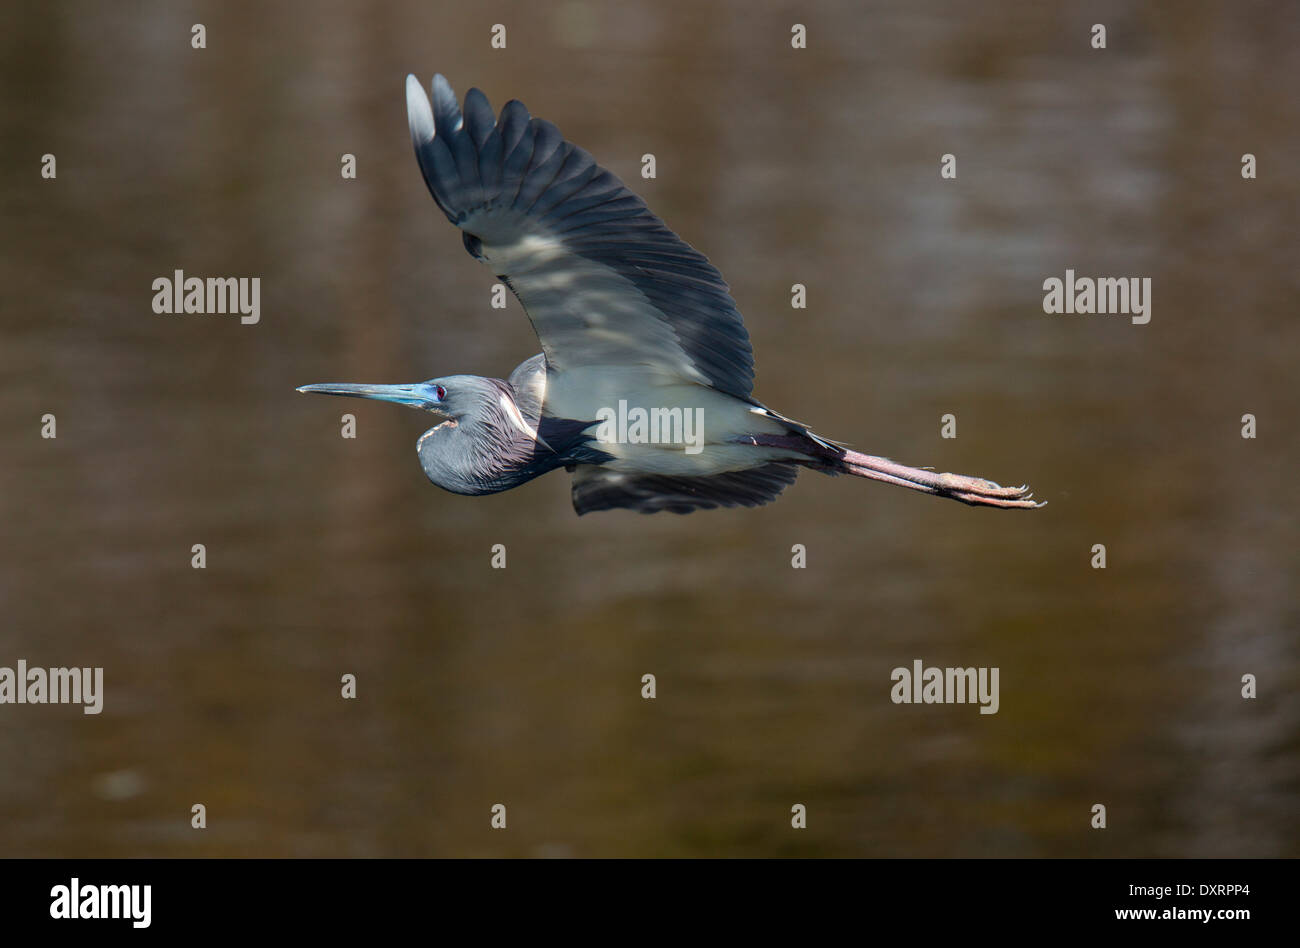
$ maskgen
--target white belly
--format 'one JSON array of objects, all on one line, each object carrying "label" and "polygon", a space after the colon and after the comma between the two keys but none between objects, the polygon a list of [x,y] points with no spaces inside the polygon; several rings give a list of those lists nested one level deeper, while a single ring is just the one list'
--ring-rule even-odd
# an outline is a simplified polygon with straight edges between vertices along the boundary
[{"label": "white belly", "polygon": [[624,366],[572,368],[549,376],[545,411],[552,416],[582,420],[608,419],[591,430],[599,448],[615,458],[605,466],[616,471],[692,476],[702,476],[756,467],[775,459],[801,456],[797,452],[733,443],[736,438],[759,433],[785,434],[786,428],[749,404],[713,389],[656,373],[648,367]]}]

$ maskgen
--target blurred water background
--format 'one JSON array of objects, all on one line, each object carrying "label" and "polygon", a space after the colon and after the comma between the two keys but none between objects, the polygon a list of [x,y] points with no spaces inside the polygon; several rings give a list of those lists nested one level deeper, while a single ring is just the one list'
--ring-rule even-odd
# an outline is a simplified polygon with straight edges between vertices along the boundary
[{"label": "blurred water background", "polygon": [[[6,4],[0,38],[3,97],[0,396],[0,664],[104,666],[106,708],[0,706],[0,855],[547,856],[1296,856],[1300,850],[1296,378],[1300,8],[1291,3],[779,3],[567,0],[557,3]],[[527,104],[623,178],[727,276],[754,340],[759,399],[863,451],[1032,486],[1050,506],[1032,515],[973,509],[868,482],[807,474],[772,507],[678,517],[572,513],[563,473],[487,499],[456,498],[425,482],[413,449],[426,417],[388,405],[300,397],[294,386],[322,380],[412,381],[459,371],[501,377],[539,348],[519,307],[490,309],[491,273],[471,260],[423,187],[406,131],[403,78],[410,71]],[[890,670],[914,661],[1001,668],[1001,711],[890,703]],[[178,268],[193,276],[260,276],[262,321],[153,314],[151,281]],[[1152,277],[1152,321],[1043,314],[1043,279],[1079,275]],[[509,806],[509,831],[489,829],[490,805]],[[357,414],[359,438],[339,438],[341,412]],[[1091,23],[1107,24],[1108,49],[1090,48]],[[207,805],[209,829],[189,828],[193,803]],[[339,698],[342,674],[358,676],[358,699]],[[807,25],[808,49],[791,49],[791,23]],[[1088,828],[1096,802],[1108,806],[1108,830]],[[789,828],[792,804],[808,806],[807,830]],[[44,412],[57,415],[57,441],[39,438]],[[807,285],[808,309],[790,308],[791,284]],[[958,179],[940,180],[942,154],[957,156]],[[42,154],[57,155],[57,180],[40,179]],[[1259,676],[1258,700],[1239,695],[1245,673]],[[190,569],[192,544],[207,545],[207,569]],[[657,675],[658,699],[639,697],[644,673]],[[340,178],[342,154],[357,155],[357,179]],[[952,412],[959,437],[940,439],[940,416]],[[1258,157],[1258,180],[1240,177],[1245,152]],[[489,47],[493,23],[507,26],[507,49]],[[808,568],[789,567],[794,543],[808,547]],[[1258,439],[1239,436],[1246,412],[1258,416]],[[496,543],[507,545],[508,569],[489,568]],[[657,179],[639,177],[644,153],[657,156]],[[1107,545],[1108,569],[1090,568],[1095,543]],[[208,48],[191,49],[190,25],[202,22]]]}]

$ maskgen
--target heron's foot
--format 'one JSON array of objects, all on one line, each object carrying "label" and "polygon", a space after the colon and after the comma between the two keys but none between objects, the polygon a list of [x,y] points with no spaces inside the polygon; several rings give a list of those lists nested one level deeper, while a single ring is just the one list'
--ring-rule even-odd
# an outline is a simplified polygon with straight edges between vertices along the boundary
[{"label": "heron's foot", "polygon": [[942,497],[947,497],[970,505],[1006,508],[1033,509],[1045,505],[1034,501],[1027,485],[1016,487],[1005,487],[983,478],[949,473],[937,473],[932,470],[912,467],[881,457],[866,455],[842,447],[836,456],[832,471],[873,479]]},{"label": "heron's foot", "polygon": [[1034,509],[1044,506],[1046,502],[1035,502],[1027,484],[1016,487],[1004,487],[986,479],[948,473],[938,474],[938,492],[967,504],[1007,508]]}]

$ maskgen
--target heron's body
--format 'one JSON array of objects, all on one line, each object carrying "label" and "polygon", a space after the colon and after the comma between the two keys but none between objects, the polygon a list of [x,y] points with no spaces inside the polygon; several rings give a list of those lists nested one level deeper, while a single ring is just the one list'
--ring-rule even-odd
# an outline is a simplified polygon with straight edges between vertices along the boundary
[{"label": "heron's body", "polygon": [[[471,89],[462,111],[445,79],[436,76],[432,106],[413,76],[406,81],[410,128],[421,170],[438,205],[464,233],[465,247],[516,292],[537,331],[544,351],[520,364],[507,380],[457,375],[409,385],[323,384],[299,389],[388,400],[439,413],[448,419],[425,433],[417,443],[421,464],[430,481],[455,493],[475,495],[504,491],[560,467],[573,472],[573,502],[578,513],[622,507],[648,513],[767,503],[793,482],[799,467],[868,477],[976,504],[1004,507],[1035,507],[1024,488],[1005,488],[981,479],[922,470],[846,450],[752,399],[753,359],[747,331],[719,273],[703,256],[679,239],[620,181],[513,100],[496,119],[482,94]],[[664,424],[648,429],[613,425],[639,412]]]}]

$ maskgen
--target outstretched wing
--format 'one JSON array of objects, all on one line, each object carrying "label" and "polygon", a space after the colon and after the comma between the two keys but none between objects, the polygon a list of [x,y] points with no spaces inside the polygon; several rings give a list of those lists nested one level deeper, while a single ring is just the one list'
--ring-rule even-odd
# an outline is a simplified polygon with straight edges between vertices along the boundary
[{"label": "outstretched wing", "polygon": [[427,184],[440,208],[464,233],[465,247],[509,285],[527,311],[552,369],[620,365],[646,366],[673,377],[708,385],[741,398],[748,398],[754,381],[752,349],[740,315],[718,270],[664,225],[640,199],[582,149],[564,140],[553,124],[532,117],[518,100],[507,103],[497,120],[481,91],[470,89],[462,112],[448,82],[439,74],[432,80],[433,106],[414,76],[407,77],[408,116],[417,158]]},{"label": "outstretched wing", "polygon": [[774,500],[797,478],[798,468],[792,464],[778,461],[750,469],[707,476],[683,476],[624,474],[599,466],[579,465],[573,470],[572,499],[575,510],[579,515],[597,511],[624,508],[647,514],[666,511],[684,515],[696,510],[741,506],[752,507],[766,504]]}]

